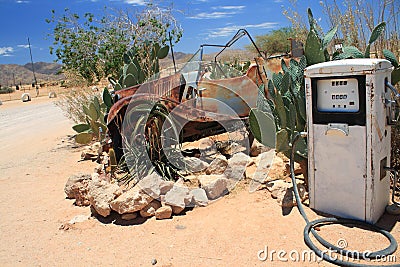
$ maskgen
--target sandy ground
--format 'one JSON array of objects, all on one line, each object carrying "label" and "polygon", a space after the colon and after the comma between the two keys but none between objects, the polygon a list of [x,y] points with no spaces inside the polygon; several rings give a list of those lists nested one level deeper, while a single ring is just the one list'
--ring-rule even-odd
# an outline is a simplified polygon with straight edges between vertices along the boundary
[{"label": "sandy ground", "polygon": [[[130,224],[117,220],[99,220],[93,217],[83,222],[74,224],[67,231],[59,228],[77,215],[90,215],[90,208],[75,207],[72,200],[66,200],[63,190],[68,176],[81,172],[92,172],[94,164],[88,161],[79,162],[81,148],[74,147],[68,136],[72,134],[72,123],[66,119],[52,101],[44,97],[34,99],[26,104],[19,101],[6,101],[0,108],[0,146],[2,150],[0,157],[0,266],[151,266],[153,259],[157,260],[156,266],[288,266],[332,266],[324,262],[305,261],[295,262],[289,257],[309,250],[303,241],[303,230],[305,223],[296,208],[284,212],[265,189],[249,194],[245,185],[237,189],[229,195],[205,208],[196,208],[172,219],[159,221],[153,218],[146,221],[137,220]],[[340,239],[345,239],[351,249],[381,249],[387,246],[387,241],[383,237],[364,231],[341,226],[328,226],[319,232],[334,244]],[[400,240],[399,216],[385,215],[378,223]],[[307,207],[306,212],[312,220],[321,217]],[[260,261],[257,255],[266,256],[258,251],[268,249],[268,258],[264,261]],[[271,250],[287,252],[283,256],[287,261],[279,260],[277,254]],[[400,264],[400,252],[396,252],[395,257]],[[387,263],[376,263],[382,265]]]}]

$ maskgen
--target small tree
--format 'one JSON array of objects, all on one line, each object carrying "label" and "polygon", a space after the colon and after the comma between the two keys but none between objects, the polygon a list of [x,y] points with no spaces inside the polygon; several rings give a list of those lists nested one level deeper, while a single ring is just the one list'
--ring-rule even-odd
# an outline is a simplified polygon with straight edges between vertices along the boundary
[{"label": "small tree", "polygon": [[[288,39],[294,37],[294,30],[289,27],[285,27],[277,30],[272,30],[270,34],[260,35],[255,37],[255,42],[257,46],[261,50],[267,52],[269,55],[277,53],[289,52],[290,50]],[[250,45],[246,47],[249,51],[254,51],[254,46]]]},{"label": "small tree", "polygon": [[169,41],[178,42],[182,35],[182,29],[172,14],[172,8],[161,8],[151,2],[143,10],[132,15],[128,12],[105,10],[106,14],[98,20],[92,13],[87,13],[81,16],[66,9],[61,17],[56,16],[56,12],[53,9],[51,19],[45,20],[49,23],[55,24],[52,36],[54,39],[53,46],[50,47],[50,53],[55,54],[57,58],[63,65],[63,69],[75,72],[87,82],[87,84],[91,84],[105,77],[112,76],[118,76],[120,68],[123,64],[123,55],[130,47],[134,46],[140,49],[146,49],[144,44],[148,41],[156,43],[164,44]]}]

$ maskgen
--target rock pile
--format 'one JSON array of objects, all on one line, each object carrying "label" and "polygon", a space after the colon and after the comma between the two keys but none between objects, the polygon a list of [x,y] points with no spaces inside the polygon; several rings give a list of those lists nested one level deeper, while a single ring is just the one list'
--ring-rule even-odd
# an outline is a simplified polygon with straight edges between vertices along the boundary
[{"label": "rock pile", "polygon": [[[255,181],[257,185],[266,184],[267,188],[283,207],[290,207],[296,204],[293,195],[292,184],[281,180],[287,178],[287,164],[283,158],[275,155],[275,151],[267,148],[255,141],[250,149],[251,157],[245,154],[246,148],[237,144],[220,142],[216,145],[210,138],[205,138],[198,141],[197,147],[200,152],[198,157],[185,157],[184,159],[190,167],[184,179],[180,179],[176,182],[163,180],[161,176],[155,172],[143,178],[133,187],[127,188],[110,179],[110,175],[104,173],[104,164],[99,164],[93,174],[82,174],[71,176],[64,187],[67,198],[75,199],[75,204],[79,206],[89,206],[100,216],[107,217],[113,212],[120,214],[123,220],[134,220],[139,216],[145,218],[154,217],[158,219],[167,219],[174,215],[181,214],[187,207],[203,207],[229,193],[238,182],[246,178]],[[85,151],[85,155],[92,154],[91,159],[101,153],[97,144],[90,146],[91,151],[99,153],[89,153],[88,147]],[[307,199],[306,191],[304,185],[299,185],[302,199]]]}]

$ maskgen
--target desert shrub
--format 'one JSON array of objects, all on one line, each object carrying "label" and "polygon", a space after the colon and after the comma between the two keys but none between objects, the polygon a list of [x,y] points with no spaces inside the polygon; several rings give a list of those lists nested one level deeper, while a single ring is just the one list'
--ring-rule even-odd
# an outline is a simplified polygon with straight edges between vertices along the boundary
[{"label": "desert shrub", "polygon": [[12,93],[16,90],[10,87],[5,87],[0,89],[0,94],[5,94]]},{"label": "desert shrub", "polygon": [[101,92],[95,91],[91,89],[87,88],[73,88],[61,95],[58,101],[56,101],[56,105],[62,109],[66,117],[70,119],[74,122],[78,124],[79,123],[86,123],[86,114],[84,113],[83,106],[89,106],[93,101],[95,96],[101,98]]}]

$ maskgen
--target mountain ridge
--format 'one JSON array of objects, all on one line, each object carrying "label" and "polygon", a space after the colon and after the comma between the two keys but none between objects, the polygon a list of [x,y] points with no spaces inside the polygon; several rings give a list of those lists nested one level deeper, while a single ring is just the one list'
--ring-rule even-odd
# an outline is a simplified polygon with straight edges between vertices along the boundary
[{"label": "mountain ridge", "polygon": [[[32,69],[32,63],[27,63],[23,65],[15,64],[0,64],[0,84],[6,86],[13,86],[17,84],[31,84],[34,80]],[[33,65],[37,82],[40,83],[59,80],[63,79],[64,75],[60,74],[61,68],[61,64],[56,63],[40,62],[35,62]]]}]

